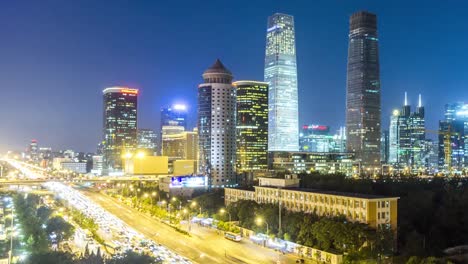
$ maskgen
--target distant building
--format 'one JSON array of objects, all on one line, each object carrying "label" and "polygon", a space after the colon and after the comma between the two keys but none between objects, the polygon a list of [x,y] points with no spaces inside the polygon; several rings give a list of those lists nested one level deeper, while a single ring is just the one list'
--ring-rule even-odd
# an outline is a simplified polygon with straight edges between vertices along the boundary
[{"label": "distant building", "polygon": [[381,97],[378,44],[377,23],[377,19],[376,15],[365,11],[361,11],[353,14],[350,19],[347,76],[346,115],[347,147],[347,151],[352,152],[356,154],[356,159],[361,162],[363,171],[373,171],[380,168],[381,108]]},{"label": "distant building", "polygon": [[122,156],[127,153],[132,153],[136,150],[137,144],[137,112],[138,90],[125,87],[111,87],[103,90],[104,110],[104,146],[103,150],[104,162],[104,170],[112,171],[115,170],[122,170]]},{"label": "distant building", "polygon": [[300,151],[313,152],[322,152],[331,153],[329,152],[337,153],[337,152],[341,153],[345,152],[346,136],[344,127],[340,128],[335,135],[331,135],[329,126],[313,124],[309,125],[304,125],[301,132],[299,136]]},{"label": "distant building", "polygon": [[85,162],[76,162],[69,158],[54,158],[53,161],[52,166],[54,170],[61,171],[70,171],[83,174],[87,173],[87,163]]},{"label": "distant building", "polygon": [[157,144],[158,140],[157,135],[155,131],[151,129],[138,129],[138,131],[137,135],[138,141],[137,148],[146,152],[150,155],[154,155],[158,150]]},{"label": "distant building", "polygon": [[359,174],[360,165],[355,161],[353,153],[339,153],[309,152],[269,152],[269,169],[277,171],[280,171],[292,173],[303,173],[318,172],[326,174],[342,173],[348,176]]},{"label": "distant building", "polygon": [[388,130],[384,130],[382,133],[381,138],[381,162],[384,164],[388,164],[389,158],[389,149],[390,143],[389,136],[389,132]]},{"label": "distant building", "polygon": [[237,107],[237,123],[236,128],[237,132],[236,145],[237,160],[236,162],[237,172],[248,172],[256,170],[266,170],[268,165],[267,158],[268,160],[268,84],[264,82],[250,81],[236,81],[233,84],[236,89]]},{"label": "distant building", "polygon": [[[292,179],[282,179],[260,178],[259,182],[259,186],[254,186],[254,189],[225,188],[225,193],[224,197],[226,206],[240,200],[251,200],[261,204],[280,204],[287,211],[312,213],[316,213],[320,216],[344,216],[349,221],[367,224],[371,227],[376,229],[380,226],[390,226],[395,233],[397,229],[398,197],[382,196],[339,192],[297,188],[298,184]],[[293,187],[288,186],[291,183]]]},{"label": "distant building", "polygon": [[27,150],[29,157],[32,161],[38,161],[38,145],[37,140],[33,139],[31,141]]},{"label": "distant building", "polygon": [[97,175],[102,175],[103,169],[103,156],[101,155],[96,155],[92,157],[92,166],[91,173]]},{"label": "distant building", "polygon": [[232,84],[233,75],[218,59],[214,64],[203,73],[203,78],[204,82],[198,86],[198,120],[200,172],[204,175],[208,176],[208,186],[211,188],[232,186],[236,185],[235,163],[236,161],[236,92]]},{"label": "distant building", "polygon": [[175,104],[169,107],[165,107],[161,108],[161,131],[163,126],[182,126],[186,131],[187,129],[187,116],[188,112],[187,110],[187,106],[182,104]]},{"label": "distant building", "polygon": [[447,171],[459,173],[468,167],[468,103],[459,102],[459,103],[446,104],[445,109],[444,120],[439,121],[439,138],[438,142],[439,148],[438,152],[439,156],[439,170],[449,172]]},{"label": "distant building", "polygon": [[[184,131],[183,127],[177,126],[174,127],[170,126],[163,127],[162,140],[162,156],[168,156],[170,160],[198,160],[198,134],[196,129],[193,131]],[[166,131],[170,129],[170,132]]]},{"label": "distant building", "polygon": [[298,140],[299,136],[298,109],[298,96],[297,73],[296,56],[295,33],[294,19],[291,15],[276,13],[269,17],[267,29],[264,79],[269,85],[268,105],[269,109],[268,133],[268,147],[269,151],[298,151],[299,147]]},{"label": "distant building", "polygon": [[425,112],[421,100],[421,96],[419,96],[419,103],[416,111],[412,113],[410,105],[408,103],[406,93],[405,94],[405,103],[401,111],[395,110],[392,115],[390,123],[389,142],[389,162],[399,171],[403,171],[407,173],[416,173],[426,171],[427,167],[427,160],[425,159],[427,150],[425,134],[426,134],[425,125]]}]

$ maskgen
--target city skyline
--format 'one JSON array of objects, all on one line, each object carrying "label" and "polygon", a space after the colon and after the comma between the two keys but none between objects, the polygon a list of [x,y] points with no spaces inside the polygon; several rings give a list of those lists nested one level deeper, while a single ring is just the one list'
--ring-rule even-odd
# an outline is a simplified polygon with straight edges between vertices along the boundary
[{"label": "city skyline", "polygon": [[[197,74],[210,64],[213,58],[220,57],[239,79],[262,79],[263,65],[265,19],[273,13],[280,12],[294,15],[296,23],[299,87],[299,125],[315,122],[332,126],[333,131],[344,124],[344,109],[347,21],[350,14],[363,9],[373,12],[379,17],[379,34],[386,44],[381,49],[382,97],[382,127],[387,128],[391,111],[400,105],[397,97],[392,96],[405,90],[414,95],[420,93],[425,95],[426,112],[426,126],[437,130],[438,120],[443,119],[443,106],[448,103],[466,100],[465,78],[462,74],[468,66],[458,61],[465,57],[463,47],[467,40],[463,38],[452,41],[447,40],[443,44],[453,48],[443,52],[434,49],[429,43],[422,48],[416,48],[416,37],[404,39],[403,44],[401,38],[391,37],[400,33],[404,35],[410,33],[403,26],[403,22],[413,22],[412,27],[429,26],[410,19],[408,11],[400,11],[398,18],[403,21],[396,24],[392,15],[396,10],[384,11],[384,5],[366,4],[343,5],[330,12],[330,17],[321,17],[321,21],[307,17],[305,11],[301,11],[299,7],[277,6],[262,9],[249,24],[252,29],[244,23],[238,26],[244,31],[243,35],[252,39],[253,43],[249,49],[242,45],[232,52],[220,48],[207,52],[199,51],[204,58],[195,64],[191,61],[183,69],[188,77],[177,82],[174,89],[164,84],[164,79],[173,79],[171,71],[175,67],[169,63],[167,69],[162,66],[170,59],[163,56],[157,63],[147,61],[133,71],[130,66],[144,61],[134,47],[148,47],[154,40],[127,47],[127,42],[109,48],[109,54],[122,54],[122,70],[111,67],[100,76],[90,69],[87,60],[79,60],[62,47],[56,50],[47,62],[37,54],[30,58],[24,57],[31,53],[22,54],[16,59],[6,55],[5,63],[11,66],[10,70],[4,68],[3,86],[9,87],[0,102],[5,108],[14,111],[14,118],[6,118],[0,136],[10,139],[1,143],[0,150],[4,151],[10,149],[23,150],[31,139],[36,138],[40,146],[50,146],[54,148],[71,148],[83,151],[94,151],[100,138],[102,119],[97,115],[90,115],[102,108],[98,93],[104,88],[114,85],[123,85],[141,89],[139,127],[157,128],[159,124],[157,116],[161,106],[181,101],[190,106],[190,128],[195,125],[196,116],[195,111],[196,107],[194,89],[197,83]],[[12,35],[11,42],[33,38],[36,29],[46,29],[51,24],[45,23],[38,26],[20,24],[27,29],[24,35]],[[404,66],[400,59],[390,54],[403,45],[402,56],[410,50],[419,68],[412,75],[403,71],[414,70],[415,64],[406,61]],[[79,27],[78,33],[89,36],[86,30],[64,18],[70,7],[62,6],[63,14],[53,17],[66,23],[61,23],[60,27]],[[31,81],[21,80],[14,75],[6,77],[11,70],[17,69],[18,65],[23,65],[24,71]],[[234,59],[242,51],[253,60],[252,66],[240,67],[242,59]],[[420,10],[420,15],[427,18],[436,15],[436,4]],[[327,22],[325,28],[331,39],[313,39],[314,33],[323,36],[326,32],[316,29],[323,20]],[[314,58],[318,51],[331,50],[333,64],[322,58]],[[44,21],[51,21],[34,13],[36,6],[32,5],[31,9],[25,11],[16,19],[25,19],[24,15],[32,11],[32,17]],[[75,85],[69,71],[76,61],[79,80]],[[4,52],[15,54],[21,51],[22,46],[14,48],[5,42]],[[97,48],[90,48],[89,58],[106,50],[98,42]],[[63,64],[64,76],[57,75],[55,81],[52,69]],[[438,57],[437,65],[432,64],[420,55],[425,52],[431,52],[431,61]],[[433,33],[442,32],[442,22],[425,31]],[[452,10],[448,21],[462,19],[457,10]],[[98,6],[97,11],[109,8],[108,12],[118,12],[119,7]],[[89,132],[75,134],[83,124],[89,125]],[[40,71],[32,58],[46,62]],[[454,32],[460,27],[467,24],[463,20],[455,23]],[[146,66],[150,72],[140,74],[135,70]],[[112,25],[104,24],[95,28],[99,32]],[[129,12],[134,15],[143,11],[136,7]],[[451,65],[451,72],[436,70]],[[332,39],[337,43],[328,48],[324,48]],[[143,36],[150,27],[145,24],[145,28],[139,37]],[[419,40],[430,39],[419,32]],[[16,133],[11,132],[23,127],[29,128]],[[223,25],[232,28],[228,21],[222,21]],[[93,42],[88,39],[83,43],[90,46]],[[101,68],[104,56],[98,56]],[[136,28],[141,20],[129,25]],[[67,35],[65,44],[74,38]],[[226,42],[220,41],[216,45],[223,47]],[[332,76],[336,79],[328,81],[322,80]],[[44,45],[37,45],[38,50],[45,49]],[[77,9],[84,14],[88,12],[84,9]],[[431,39],[441,46],[440,40]],[[4,111],[3,115],[11,114],[11,111]],[[395,69],[399,62],[402,69]],[[309,45],[317,45],[315,51]],[[34,107],[39,107],[40,111],[33,111]],[[46,44],[50,42],[50,38],[45,38]],[[12,19],[12,23],[23,21]],[[46,33],[54,37],[53,31]],[[436,90],[454,91],[449,93]],[[167,41],[163,47],[169,48]],[[436,77],[433,72],[441,72]],[[18,99],[25,103],[18,104]],[[9,97],[15,100],[4,100]]]}]

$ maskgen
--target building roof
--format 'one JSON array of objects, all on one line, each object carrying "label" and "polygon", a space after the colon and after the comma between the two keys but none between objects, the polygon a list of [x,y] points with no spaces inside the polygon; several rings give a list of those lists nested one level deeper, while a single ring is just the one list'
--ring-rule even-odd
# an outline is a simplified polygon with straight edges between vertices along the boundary
[{"label": "building roof", "polygon": [[216,59],[215,63],[210,67],[206,70],[205,70],[204,74],[218,73],[232,75],[232,74],[222,63],[219,59]]},{"label": "building roof", "polygon": [[[315,189],[303,188],[285,187],[287,188],[279,188],[281,189],[294,191],[303,192],[317,193],[319,194],[332,195],[339,196],[356,198],[369,199],[377,199],[392,198],[399,199],[399,197],[391,196],[386,196],[367,194],[357,193],[345,192],[331,191]],[[270,186],[256,186],[255,187],[272,188],[276,188],[278,187]]]}]

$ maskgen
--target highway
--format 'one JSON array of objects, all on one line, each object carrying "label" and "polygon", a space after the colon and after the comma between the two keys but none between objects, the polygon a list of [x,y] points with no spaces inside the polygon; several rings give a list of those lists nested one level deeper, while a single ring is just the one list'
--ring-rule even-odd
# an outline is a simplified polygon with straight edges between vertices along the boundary
[{"label": "highway", "polygon": [[264,263],[294,263],[297,258],[290,255],[283,255],[270,249],[264,248],[244,239],[242,242],[234,242],[226,239],[212,230],[192,224],[191,237],[180,233],[176,231],[172,228],[152,217],[120,202],[116,199],[95,191],[84,191],[83,194],[87,196],[102,207],[122,220],[128,225],[145,236],[169,248],[179,254],[188,258],[195,263]]}]

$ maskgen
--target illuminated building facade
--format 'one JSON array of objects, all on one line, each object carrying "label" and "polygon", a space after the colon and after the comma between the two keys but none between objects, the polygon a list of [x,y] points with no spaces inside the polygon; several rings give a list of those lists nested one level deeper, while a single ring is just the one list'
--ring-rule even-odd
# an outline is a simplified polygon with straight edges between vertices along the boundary
[{"label": "illuminated building facade", "polygon": [[182,126],[186,131],[187,129],[187,106],[182,104],[175,104],[173,105],[174,106],[161,108],[161,131],[163,126]]},{"label": "illuminated building facade", "polygon": [[33,161],[38,161],[38,144],[36,139],[32,139],[28,147],[28,152],[29,158]]},{"label": "illuminated building facade", "polygon": [[157,151],[158,149],[157,144],[158,140],[157,135],[155,131],[151,129],[138,129],[138,134],[137,132],[138,139],[138,143],[137,148],[146,152],[150,155],[154,155]]},{"label": "illuminated building facade", "polygon": [[236,88],[237,108],[237,123],[236,127],[237,133],[236,143],[237,143],[236,149],[237,155],[236,167],[238,172],[244,172],[256,170],[263,170],[267,169],[268,163],[267,161],[268,157],[268,84],[264,82],[250,81],[237,81],[232,84]]},{"label": "illuminated building facade", "polygon": [[279,179],[259,178],[259,186],[254,186],[254,190],[249,190],[234,188],[225,188],[225,192],[224,197],[226,206],[240,200],[251,200],[261,204],[281,204],[285,210],[296,212],[316,213],[320,216],[344,216],[349,221],[367,224],[374,229],[384,225],[390,226],[395,233],[397,228],[398,197],[381,196],[351,193],[305,189],[293,187],[284,187],[287,183],[282,183],[281,180],[286,181],[290,179]]},{"label": "illuminated building facade", "polygon": [[360,168],[359,163],[355,162],[354,153],[335,153],[313,152],[269,152],[269,169],[279,171],[293,173],[300,173],[319,172],[325,174],[341,173],[350,176],[358,174]]},{"label": "illuminated building facade", "polygon": [[398,171],[403,170],[407,173],[416,173],[427,169],[428,165],[427,154],[428,150],[425,135],[425,111],[421,101],[421,97],[419,94],[419,102],[415,112],[411,113],[411,107],[408,103],[406,92],[405,95],[405,102],[402,111],[394,110],[390,123],[390,130],[389,138],[390,142],[389,151],[389,161]]},{"label": "illuminated building facade", "polygon": [[328,152],[326,153],[335,152],[345,152],[345,146],[346,142],[345,135],[345,128],[341,127],[337,132],[337,134],[333,135],[330,134],[330,127],[323,125],[313,125],[304,125],[300,134],[299,135],[299,139],[300,151],[313,152]]},{"label": "illuminated building facade", "polygon": [[198,160],[198,135],[197,130],[193,131],[184,131],[181,129],[177,132],[173,130],[168,134],[166,130],[173,128],[180,128],[182,127],[174,127],[167,126],[163,127],[162,150],[162,156],[168,156],[170,161],[175,160]]},{"label": "illuminated building facade", "polygon": [[208,177],[208,184],[209,188],[227,187],[236,185],[235,163],[236,163],[236,92],[232,84],[233,75],[218,59],[214,64],[203,73],[203,78],[204,82],[198,86],[198,122],[199,144],[199,159],[200,173]]},{"label": "illuminated building facade", "polygon": [[[465,170],[468,166],[468,103],[457,102],[459,103],[445,104],[445,120],[439,121],[439,132],[440,132],[438,140],[439,166],[439,170],[458,172]],[[446,160],[447,153],[451,153],[451,160]],[[450,146],[446,145],[447,137],[449,137]],[[451,135],[443,134],[450,132]]]},{"label": "illuminated building facade", "polygon": [[122,155],[128,152],[134,152],[137,146],[137,111],[138,89],[132,89],[124,87],[111,87],[103,90],[104,108],[104,125],[103,129],[104,135],[103,158],[103,169],[109,171],[118,170],[122,170]]},{"label": "illuminated building facade", "polygon": [[378,45],[377,26],[377,19],[376,15],[364,11],[353,14],[350,19],[350,25],[348,54],[347,77],[346,114],[347,144],[347,151],[356,153],[356,159],[362,163],[362,167],[364,171],[373,170],[380,167],[381,107],[381,98]]},{"label": "illuminated building facade", "polygon": [[268,18],[268,24],[266,42],[266,49],[264,79],[269,85],[269,93],[268,98],[269,102],[268,141],[268,147],[269,151],[297,151],[299,148],[298,140],[299,136],[298,109],[298,93],[297,76],[296,55],[295,38],[294,17],[289,15],[276,13]]}]

